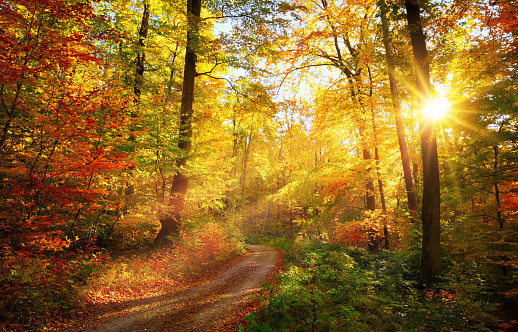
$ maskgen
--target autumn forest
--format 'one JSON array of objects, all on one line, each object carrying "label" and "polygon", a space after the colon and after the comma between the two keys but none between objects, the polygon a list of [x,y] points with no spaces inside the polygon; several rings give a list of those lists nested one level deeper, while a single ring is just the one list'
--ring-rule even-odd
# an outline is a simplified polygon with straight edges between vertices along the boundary
[{"label": "autumn forest", "polygon": [[122,302],[164,294],[216,273],[227,263],[244,255],[250,245],[274,246],[283,253],[282,269],[251,301],[230,331],[518,331],[518,4],[511,0],[117,0],[0,0],[0,331],[85,330],[88,320]]}]

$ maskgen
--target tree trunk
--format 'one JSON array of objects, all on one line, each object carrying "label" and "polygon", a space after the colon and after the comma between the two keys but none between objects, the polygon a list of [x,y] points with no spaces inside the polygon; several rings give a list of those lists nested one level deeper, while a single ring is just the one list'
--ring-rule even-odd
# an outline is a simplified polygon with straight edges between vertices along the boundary
[{"label": "tree trunk", "polygon": [[144,10],[142,18],[141,26],[139,32],[138,46],[136,64],[136,72],[134,88],[135,104],[140,102],[141,91],[143,83],[143,77],[145,70],[145,41],[147,40],[149,27],[150,6],[146,1],[144,4]]},{"label": "tree trunk", "polygon": [[[504,227],[504,219],[502,215],[500,197],[499,183],[498,176],[499,169],[498,168],[498,159],[499,151],[498,146],[493,146],[494,156],[494,168],[495,178],[494,187],[495,193],[494,191],[495,200],[497,208],[497,219],[499,228],[501,231]],[[508,273],[506,265],[502,265],[502,272],[505,276]],[[504,256],[500,256],[502,261],[506,261],[508,259]],[[501,249],[502,253],[505,249],[504,244],[503,243]]]},{"label": "tree trunk", "polygon": [[167,236],[177,236],[179,232],[179,226],[181,215],[185,206],[185,196],[188,186],[188,179],[184,173],[191,148],[193,107],[196,71],[196,56],[195,47],[198,42],[198,34],[201,9],[201,0],[187,0],[187,7],[188,22],[187,35],[187,41],[185,59],[182,96],[180,110],[179,133],[179,138],[178,147],[182,152],[182,156],[176,161],[177,171],[173,178],[168,205],[168,209],[160,219],[161,228],[154,241],[155,246],[161,247],[172,242]]},{"label": "tree trunk", "polygon": [[404,180],[407,194],[407,198],[412,220],[414,220],[417,214],[417,202],[409,159],[407,144],[404,131],[401,113],[401,103],[399,97],[395,76],[393,51],[390,42],[389,31],[387,17],[387,9],[385,0],[380,0],[379,4],[382,23],[383,37],[384,46],[386,53],[387,68],[392,99],[399,146],[403,169]]},{"label": "tree trunk", "polygon": [[[4,104],[3,105],[4,110],[7,115],[7,120],[3,127],[2,134],[0,141],[0,153],[4,152],[3,151],[3,147],[7,140],[10,130],[9,130],[12,124],[12,122],[15,116],[16,110],[17,102],[21,94],[23,84],[20,79],[16,84],[16,92],[14,98],[10,107]],[[3,84],[0,90],[0,97],[3,101]]]},{"label": "tree trunk", "polygon": [[[380,201],[383,213],[383,232],[384,234],[383,239],[385,244],[384,248],[388,250],[390,246],[389,237],[389,232],[387,222],[386,213],[387,213],[385,197],[383,182],[381,178],[380,165],[380,161],[378,143],[378,133],[376,123],[376,119],[374,109],[374,105],[372,104],[373,90],[373,81],[372,72],[368,66],[369,80],[369,88],[370,108],[371,114],[372,130],[374,138],[374,150],[376,166],[376,172],[380,197]],[[381,239],[380,241],[376,247],[378,247],[381,243]]]},{"label": "tree trunk", "polygon": [[244,197],[246,185],[246,179],[247,169],[250,151],[250,148],[252,140],[252,134],[250,131],[250,134],[245,137],[244,138],[243,156],[242,171],[240,184],[241,188],[241,192],[243,196]]},{"label": "tree trunk", "polygon": [[[375,188],[374,183],[372,180],[368,179],[366,184],[367,194],[366,192],[367,198],[367,209],[373,212],[376,208],[375,197]],[[364,161],[368,161],[371,160],[371,154],[369,150],[367,149],[363,149],[363,153],[362,153]],[[370,172],[370,166],[369,168],[369,174]]]},{"label": "tree trunk", "polygon": [[[354,104],[363,107],[363,102],[361,98],[361,93],[357,93],[356,86],[361,87],[361,81],[359,77],[362,69],[360,65],[358,56],[359,51],[351,45],[348,35],[340,36],[329,14],[326,13],[325,18],[333,34],[334,42],[334,46],[336,53],[336,61],[332,61],[332,65],[341,70],[344,75],[346,75],[349,86],[351,99]],[[371,211],[375,211],[375,192],[373,180],[368,179],[366,185],[367,209]],[[343,58],[341,49],[340,47],[339,38],[343,38],[350,56],[354,63],[353,69],[349,68]],[[371,154],[365,142],[363,142],[361,118],[359,121],[360,122],[359,127],[362,153],[364,161],[371,161]],[[327,13],[328,8],[328,4],[326,0],[322,0],[321,2],[324,9]],[[368,174],[372,173],[370,167],[368,170]]]},{"label": "tree trunk", "polygon": [[[141,93],[144,79],[145,65],[145,42],[148,36],[149,25],[150,7],[146,0],[144,2],[144,11],[142,16],[141,25],[139,32],[137,45],[138,45],[136,60],[135,76],[134,83],[134,109],[133,107],[130,113],[132,121],[136,118],[141,99]],[[130,125],[129,141],[134,142],[136,141],[135,131],[136,132],[135,122]],[[129,182],[126,182],[127,191],[125,189],[125,194],[129,196],[133,195],[135,191],[135,187],[133,183]],[[126,212],[128,207],[123,207]],[[129,173],[132,173],[131,169]]]},{"label": "tree trunk", "polygon": [[[420,277],[423,282],[436,281],[440,274],[440,190],[437,145],[434,129],[433,119],[429,119],[421,114],[419,123],[421,139],[421,145],[423,164],[423,191],[422,214],[422,230],[423,234]],[[420,15],[420,9],[417,0],[405,0],[405,5],[413,52],[416,77],[416,90],[418,97],[418,105],[420,112],[429,100],[431,87],[427,48]]]}]

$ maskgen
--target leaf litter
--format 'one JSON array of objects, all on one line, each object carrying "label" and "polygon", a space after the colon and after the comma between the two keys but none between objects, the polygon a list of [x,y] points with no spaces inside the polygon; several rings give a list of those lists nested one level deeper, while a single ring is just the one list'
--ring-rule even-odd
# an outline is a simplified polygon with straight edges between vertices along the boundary
[{"label": "leaf litter", "polygon": [[180,281],[165,283],[151,286],[148,294],[142,286],[140,291],[122,290],[113,294],[99,294],[91,299],[82,316],[77,317],[68,327],[68,331],[106,332],[114,331],[235,331],[242,320],[258,305],[251,297],[260,290],[261,285],[271,280],[275,274],[279,271],[282,257],[281,252],[271,247],[251,245],[248,253],[219,267],[213,267],[202,270],[197,277],[190,277]]}]

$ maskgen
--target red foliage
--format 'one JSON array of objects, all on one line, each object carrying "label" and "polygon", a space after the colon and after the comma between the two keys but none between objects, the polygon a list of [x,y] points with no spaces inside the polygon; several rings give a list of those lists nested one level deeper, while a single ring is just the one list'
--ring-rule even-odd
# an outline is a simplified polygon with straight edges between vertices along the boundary
[{"label": "red foliage", "polygon": [[107,187],[100,184],[106,171],[129,167],[124,154],[117,151],[114,140],[124,128],[125,120],[123,112],[127,102],[123,97],[127,94],[116,81],[106,81],[102,76],[102,60],[97,56],[92,40],[97,37],[90,33],[90,24],[95,17],[91,2],[73,2],[62,0],[19,0],[14,3],[9,1],[0,3],[0,18],[2,34],[0,38],[0,94],[6,114],[0,118],[0,124],[3,128],[3,135],[0,141],[0,170],[3,180],[0,186],[0,230],[4,236],[0,240],[0,252],[8,257],[13,251],[28,250],[33,252],[63,250],[73,237],[73,227],[67,226],[68,232],[64,234],[65,223],[75,222],[94,206],[106,205]]},{"label": "red foliage", "polygon": [[518,211],[518,182],[511,181],[502,186],[502,188],[505,191],[501,195],[501,206],[502,210],[510,212],[514,212]]},{"label": "red foliage", "polygon": [[191,283],[199,282],[198,278],[206,277],[229,260],[242,253],[240,249],[240,244],[226,236],[221,226],[208,225],[197,231],[192,232],[180,240],[176,248],[161,252],[152,252],[144,258],[135,256],[120,258],[107,265],[103,273],[91,281],[86,302],[91,304],[96,303],[114,303],[164,294],[178,288],[184,287]]},{"label": "red foliage", "polygon": [[331,240],[332,243],[343,243],[349,245],[356,246],[360,246],[367,243],[367,233],[364,231],[362,226],[358,224],[353,225],[341,224],[336,224],[334,235]]},{"label": "red foliage", "polygon": [[180,255],[185,264],[196,270],[204,266],[211,266],[219,261],[226,260],[234,254],[236,249],[236,242],[224,234],[224,231],[221,226],[215,225],[206,225],[200,230],[192,234],[186,234],[182,241]]},{"label": "red foliage", "polygon": [[[497,6],[498,15],[488,14],[488,25],[494,28],[501,29],[503,32],[508,33],[514,36],[518,33],[518,5],[515,1],[503,0],[498,0],[492,4]],[[514,48],[517,44],[516,38],[514,41]],[[491,10],[488,7],[487,12],[491,14]]]},{"label": "red foliage", "polygon": [[18,311],[26,314],[53,309],[67,310],[56,306],[68,303],[75,287],[91,270],[95,260],[88,251],[107,218],[102,215],[102,208],[111,208],[120,203],[111,199],[113,189],[109,185],[110,171],[127,169],[131,164],[121,149],[126,123],[124,112],[131,92],[107,76],[102,61],[93,45],[100,36],[92,34],[91,24],[96,20],[91,1],[45,0],[0,1],[0,96],[2,111],[0,115],[0,266],[0,292],[7,295],[0,302],[0,317],[4,318]]}]

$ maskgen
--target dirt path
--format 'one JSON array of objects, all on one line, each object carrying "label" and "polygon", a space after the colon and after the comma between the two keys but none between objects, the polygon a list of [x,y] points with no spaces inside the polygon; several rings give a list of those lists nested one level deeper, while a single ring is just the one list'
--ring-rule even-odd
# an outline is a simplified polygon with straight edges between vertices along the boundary
[{"label": "dirt path", "polygon": [[264,246],[251,245],[247,256],[236,264],[225,270],[204,284],[186,290],[149,299],[145,299],[138,301],[122,315],[99,325],[87,332],[130,331],[230,331],[234,329],[229,327],[232,320],[242,307],[246,306],[247,301],[252,294],[260,289],[261,284],[267,281],[275,272],[280,252],[273,248]]}]

